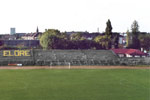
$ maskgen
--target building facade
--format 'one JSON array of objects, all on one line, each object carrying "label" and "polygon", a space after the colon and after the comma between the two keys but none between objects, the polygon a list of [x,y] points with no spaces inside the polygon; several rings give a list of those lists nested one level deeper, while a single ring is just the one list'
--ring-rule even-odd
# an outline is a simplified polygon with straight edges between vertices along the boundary
[{"label": "building facade", "polygon": [[16,29],[14,28],[10,28],[10,34],[12,35],[16,34]]}]

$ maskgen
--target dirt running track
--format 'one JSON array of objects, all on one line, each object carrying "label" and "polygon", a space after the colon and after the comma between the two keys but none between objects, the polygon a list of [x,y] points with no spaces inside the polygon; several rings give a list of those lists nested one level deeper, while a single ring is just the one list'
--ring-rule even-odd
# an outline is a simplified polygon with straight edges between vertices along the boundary
[{"label": "dirt running track", "polygon": [[127,66],[70,66],[72,67],[66,66],[0,66],[0,69],[150,69],[150,66],[145,67],[141,67]]}]

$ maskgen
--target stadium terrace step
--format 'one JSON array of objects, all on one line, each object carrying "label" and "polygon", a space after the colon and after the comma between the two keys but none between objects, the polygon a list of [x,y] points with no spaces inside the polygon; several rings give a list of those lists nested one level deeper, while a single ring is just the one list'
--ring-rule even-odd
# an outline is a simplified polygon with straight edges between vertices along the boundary
[{"label": "stadium terrace step", "polygon": [[138,64],[146,65],[150,65],[150,58],[120,58],[114,54],[111,50],[31,50],[30,52],[30,56],[24,56],[26,55],[18,56],[5,56],[3,55],[3,51],[0,51],[0,66],[6,66],[9,64],[22,64],[23,66],[28,65],[49,66],[53,66],[57,65],[61,66],[65,65],[66,66],[73,65],[77,66],[88,65],[140,65]]}]

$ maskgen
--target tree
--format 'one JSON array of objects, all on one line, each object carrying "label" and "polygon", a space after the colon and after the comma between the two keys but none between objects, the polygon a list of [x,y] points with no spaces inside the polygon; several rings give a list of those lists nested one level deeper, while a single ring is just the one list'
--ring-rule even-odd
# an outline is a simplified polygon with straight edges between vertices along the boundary
[{"label": "tree", "polygon": [[2,36],[0,36],[0,49],[4,47],[3,46],[4,44],[2,40],[1,41]]},{"label": "tree", "polygon": [[[118,43],[117,39],[118,41],[118,36],[112,36],[112,28],[113,30],[111,23],[111,22],[108,18],[108,21],[106,23],[105,35],[103,36],[100,35],[95,38],[94,40],[95,42],[100,44],[101,45],[103,49],[109,49],[113,46],[111,45],[113,44],[117,47],[118,47]],[[113,43],[111,42],[115,42]]]},{"label": "tree", "polygon": [[139,31],[139,26],[137,21],[135,20],[134,19],[132,26],[131,24],[131,29],[133,34],[137,34]]},{"label": "tree", "polygon": [[137,21],[135,20],[131,26],[132,34],[132,43],[131,47],[135,49],[140,49],[140,42],[138,38],[139,34],[139,26]]},{"label": "tree", "polygon": [[3,44],[1,39],[0,42],[0,46],[4,45]]},{"label": "tree", "polygon": [[41,46],[45,49],[59,49],[60,47],[60,49],[64,46],[62,45],[66,45],[62,43],[64,37],[65,36],[61,34],[59,30],[51,29],[47,29],[49,30],[45,30],[45,31],[42,36],[41,35],[40,42]]},{"label": "tree", "polygon": [[[105,44],[106,49],[110,49],[112,47],[112,43],[111,42],[112,42],[111,39],[112,39],[112,30],[113,28],[112,28],[111,22],[108,18],[108,21],[106,22],[106,29],[105,29],[105,34],[106,36],[102,37],[102,40],[106,40],[102,42],[105,42],[106,41],[106,43],[104,43]],[[106,44],[108,44],[106,45]],[[106,46],[107,46],[107,47]]]},{"label": "tree", "polygon": [[112,48],[118,48],[119,46],[119,33],[113,33],[111,39],[111,43],[114,47]]},{"label": "tree", "polygon": [[97,36],[94,40],[95,42],[100,44],[101,45],[103,49],[110,49],[111,47],[110,42],[111,44],[111,38],[110,40],[111,37],[106,35],[102,36],[98,35],[100,36]]},{"label": "tree", "polygon": [[0,46],[4,45],[3,44],[2,39],[1,41],[2,37],[0,34]]},{"label": "tree", "polygon": [[82,35],[82,33],[78,32],[79,33],[75,33],[70,36],[71,40],[80,41],[81,40],[85,40],[85,39]]},{"label": "tree", "polygon": [[131,37],[132,39],[131,34],[128,29],[126,33],[127,34],[127,38],[126,47],[130,47],[130,46],[132,42],[132,41]]},{"label": "tree", "polygon": [[106,24],[105,34],[108,36],[111,36],[112,34],[112,29],[113,29],[111,24],[111,20],[110,22],[109,18]]},{"label": "tree", "polygon": [[141,48],[143,48],[145,50],[149,51],[150,49],[150,34],[140,34],[139,37],[140,44]]},{"label": "tree", "polygon": [[40,44],[44,49],[53,48],[52,46],[54,37],[56,37],[56,35],[45,33],[44,32],[40,39]]}]

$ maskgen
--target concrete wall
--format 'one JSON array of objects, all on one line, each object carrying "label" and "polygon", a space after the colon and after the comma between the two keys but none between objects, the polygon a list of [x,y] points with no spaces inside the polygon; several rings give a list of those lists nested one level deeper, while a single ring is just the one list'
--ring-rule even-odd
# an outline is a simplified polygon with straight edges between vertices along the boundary
[{"label": "concrete wall", "polygon": [[72,65],[108,65],[150,65],[150,57],[144,58],[120,58],[114,54],[111,50],[31,50],[31,56],[22,56],[18,57],[12,56],[3,56],[3,51],[0,51],[0,66],[5,65],[7,66],[9,64],[19,63],[25,65],[41,65],[46,66],[46,65],[50,66],[59,65],[69,65],[69,63]]},{"label": "concrete wall", "polygon": [[[33,51],[31,49],[30,52],[30,56],[4,56],[3,51],[5,50],[2,51],[1,49],[0,54],[0,66],[4,65],[7,66],[9,64],[15,64],[19,63],[25,65],[33,65],[34,63]],[[11,51],[13,54],[14,50],[13,50],[8,50]],[[6,49],[5,51],[7,51]]]},{"label": "concrete wall", "polygon": [[2,40],[3,44],[7,45],[8,46],[13,46],[22,45],[26,47],[33,47],[31,48],[35,47],[39,47],[40,45],[40,44],[39,40]]}]

